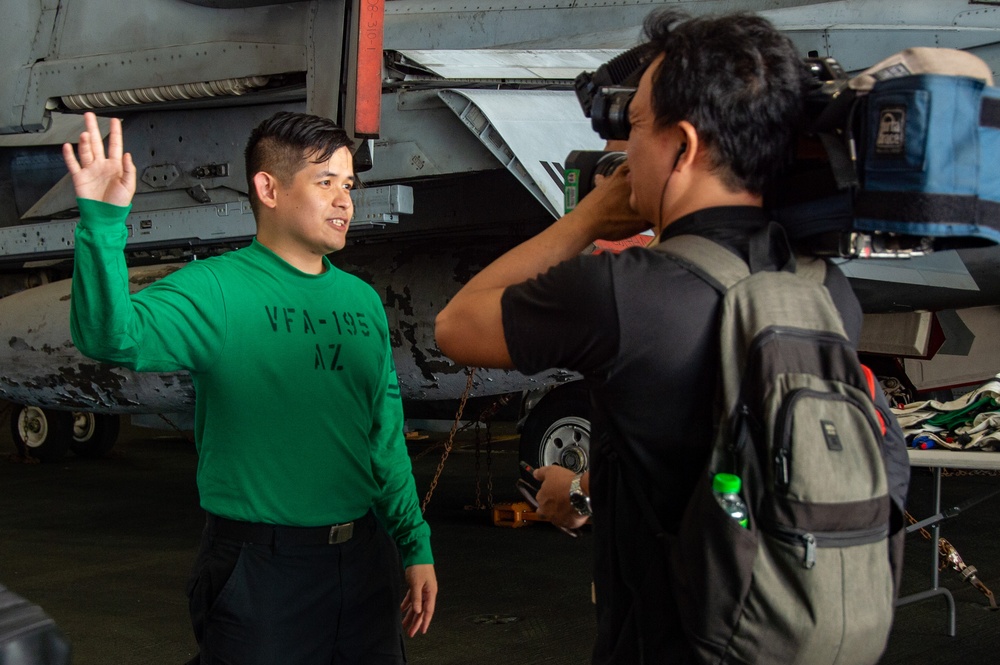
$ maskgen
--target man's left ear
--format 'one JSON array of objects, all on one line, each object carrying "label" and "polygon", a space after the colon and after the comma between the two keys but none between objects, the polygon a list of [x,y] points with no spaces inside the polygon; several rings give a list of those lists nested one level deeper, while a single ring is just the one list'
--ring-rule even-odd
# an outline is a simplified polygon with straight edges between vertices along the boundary
[{"label": "man's left ear", "polygon": [[697,131],[691,123],[685,120],[677,122],[677,127],[684,135],[677,157],[677,164],[674,168],[685,166],[693,161],[697,155],[700,145],[699,139]]}]

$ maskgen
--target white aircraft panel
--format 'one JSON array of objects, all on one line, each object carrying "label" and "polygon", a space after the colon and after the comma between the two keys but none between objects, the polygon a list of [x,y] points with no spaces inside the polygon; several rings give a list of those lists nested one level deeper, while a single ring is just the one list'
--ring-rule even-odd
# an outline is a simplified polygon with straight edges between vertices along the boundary
[{"label": "white aircraft panel", "polygon": [[439,96],[483,143],[532,193],[556,217],[562,216],[564,206],[563,183],[563,167],[566,156],[573,150],[603,150],[604,142],[591,127],[590,120],[584,116],[573,91],[516,91],[469,89],[439,91]]}]

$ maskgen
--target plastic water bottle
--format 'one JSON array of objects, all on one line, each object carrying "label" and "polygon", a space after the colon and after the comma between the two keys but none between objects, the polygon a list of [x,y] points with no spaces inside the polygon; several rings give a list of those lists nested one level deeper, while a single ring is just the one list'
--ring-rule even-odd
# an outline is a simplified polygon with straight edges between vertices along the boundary
[{"label": "plastic water bottle", "polygon": [[748,508],[739,495],[742,484],[741,477],[726,473],[717,473],[713,479],[713,490],[717,500],[724,510],[744,528],[748,528]]}]

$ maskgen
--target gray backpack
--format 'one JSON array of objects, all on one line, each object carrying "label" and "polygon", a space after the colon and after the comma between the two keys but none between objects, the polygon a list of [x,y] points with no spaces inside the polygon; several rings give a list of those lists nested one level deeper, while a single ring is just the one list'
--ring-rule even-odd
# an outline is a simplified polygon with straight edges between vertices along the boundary
[{"label": "gray backpack", "polygon": [[[896,592],[893,571],[901,568],[901,547],[890,547],[890,512],[900,510],[890,498],[884,442],[885,428],[873,403],[874,379],[863,367],[845,333],[839,312],[823,284],[826,266],[822,260],[792,257],[783,269],[751,272],[746,263],[724,247],[699,236],[678,236],[656,247],[721,292],[721,372],[717,402],[717,426],[709,464],[685,509],[678,534],[666,534],[654,523],[667,544],[671,581],[687,635],[698,656],[707,663],[771,663],[811,665],[877,663],[890,633]],[[748,508],[749,522],[745,528],[721,508],[712,491],[712,477],[722,471],[742,478],[741,496]],[[751,258],[770,243],[774,228],[760,232],[751,240]],[[647,500],[639,496],[647,521],[656,519]]]}]

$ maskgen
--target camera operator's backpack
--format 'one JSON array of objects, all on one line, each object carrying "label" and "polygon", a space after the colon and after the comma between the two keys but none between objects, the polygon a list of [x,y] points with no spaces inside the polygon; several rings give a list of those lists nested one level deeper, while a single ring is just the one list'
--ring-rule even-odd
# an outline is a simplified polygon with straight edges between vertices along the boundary
[{"label": "camera operator's backpack", "polygon": [[[791,257],[781,269],[759,270],[773,237],[785,238],[775,223],[751,238],[750,266],[719,244],[697,236],[677,236],[656,247],[722,293],[720,324],[720,380],[716,409],[718,419],[710,459],[684,512],[678,534],[664,534],[648,500],[636,491],[643,514],[668,544],[671,580],[686,633],[699,658],[710,663],[772,663],[809,665],[877,663],[890,633],[896,592],[893,573],[901,563],[901,547],[890,547],[890,513],[899,508],[891,501],[885,459],[884,426],[873,402],[875,378],[863,368],[844,330],[840,314],[823,284],[826,266],[822,260]],[[749,523],[745,529],[720,506],[712,492],[712,478],[719,472],[734,473],[742,479],[741,497],[748,507]]]}]

